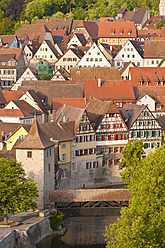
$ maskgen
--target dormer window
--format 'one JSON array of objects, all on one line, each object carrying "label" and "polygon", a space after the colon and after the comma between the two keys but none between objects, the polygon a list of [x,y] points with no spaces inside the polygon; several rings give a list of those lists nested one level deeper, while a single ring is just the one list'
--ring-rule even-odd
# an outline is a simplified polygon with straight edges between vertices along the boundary
[{"label": "dormer window", "polygon": [[122,35],[122,32],[120,32],[120,35]]},{"label": "dormer window", "polygon": [[161,86],[165,85],[164,84],[163,80],[162,82],[161,80]]},{"label": "dormer window", "polygon": [[128,31],[128,35],[131,35],[130,31],[129,33]]},{"label": "dormer window", "polygon": [[148,82],[145,82],[145,85],[148,85]]},{"label": "dormer window", "polygon": [[2,65],[6,65],[6,62],[2,62]]},{"label": "dormer window", "polygon": [[114,35],[114,32],[110,33],[113,35]]},{"label": "dormer window", "polygon": [[158,82],[155,82],[155,85],[158,85]]},{"label": "dormer window", "polygon": [[143,82],[141,81],[139,81],[139,85],[143,85]]}]

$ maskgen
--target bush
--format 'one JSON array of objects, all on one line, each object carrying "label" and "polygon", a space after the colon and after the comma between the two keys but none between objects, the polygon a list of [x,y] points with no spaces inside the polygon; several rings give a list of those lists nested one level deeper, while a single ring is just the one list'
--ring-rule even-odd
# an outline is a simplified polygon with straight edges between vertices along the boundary
[{"label": "bush", "polygon": [[64,215],[61,213],[58,214],[57,212],[52,212],[54,213],[51,213],[49,218],[50,222],[50,225],[53,231],[59,230],[58,229],[61,224],[62,224],[63,218]]}]

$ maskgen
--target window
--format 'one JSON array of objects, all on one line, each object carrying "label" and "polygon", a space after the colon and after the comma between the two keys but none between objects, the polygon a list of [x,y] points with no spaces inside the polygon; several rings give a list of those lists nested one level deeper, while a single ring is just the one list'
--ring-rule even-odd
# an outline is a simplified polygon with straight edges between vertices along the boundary
[{"label": "window", "polygon": [[119,151],[119,147],[116,147],[116,153],[120,152]]},{"label": "window", "polygon": [[27,151],[27,158],[32,158],[32,151]]},{"label": "window", "polygon": [[62,162],[67,160],[67,154],[62,154],[61,156],[61,160]]},{"label": "window", "polygon": [[63,144],[62,147],[63,149],[67,148],[67,144]]},{"label": "window", "polygon": [[52,55],[50,55],[50,58],[52,58]]},{"label": "window", "polygon": [[87,162],[86,165],[86,169],[91,169],[91,162]]},{"label": "window", "polygon": [[75,151],[72,151],[71,154],[71,158],[75,158]]},{"label": "window", "polygon": [[113,147],[110,147],[109,150],[110,153],[113,153]]},{"label": "window", "polygon": [[93,168],[97,168],[98,166],[98,162],[93,162]]},{"label": "window", "polygon": [[100,52],[97,52],[97,55],[100,55]]},{"label": "window", "polygon": [[47,149],[47,158],[49,155],[49,151]]},{"label": "window", "polygon": [[93,58],[90,58],[91,63],[93,60]]},{"label": "window", "polygon": [[127,57],[129,58],[130,56],[128,53]]},{"label": "window", "polygon": [[71,146],[75,146],[76,144],[76,140],[72,140],[71,142]]},{"label": "window", "polygon": [[140,67],[140,62],[137,62],[137,66]]},{"label": "window", "polygon": [[133,53],[132,58],[135,58],[135,55]]},{"label": "window", "polygon": [[123,59],[124,58],[124,54],[122,54]]},{"label": "window", "polygon": [[8,66],[11,66],[11,61],[8,61]]},{"label": "window", "polygon": [[117,67],[121,66],[120,65],[120,62],[117,62]]},{"label": "window", "polygon": [[48,164],[48,172],[50,172],[50,164]]},{"label": "window", "polygon": [[99,61],[102,61],[102,58],[99,58]]},{"label": "window", "polygon": [[108,148],[103,148],[103,154],[108,154]]},{"label": "window", "polygon": [[63,58],[63,61],[66,61],[66,58]]},{"label": "window", "polygon": [[114,139],[113,135],[110,135],[110,140],[113,140]]},{"label": "window", "polygon": [[91,55],[91,52],[87,53],[90,55]]},{"label": "window", "polygon": [[120,107],[122,107],[122,103],[120,103]]},{"label": "window", "polygon": [[86,58],[87,63],[89,60],[89,58]]}]

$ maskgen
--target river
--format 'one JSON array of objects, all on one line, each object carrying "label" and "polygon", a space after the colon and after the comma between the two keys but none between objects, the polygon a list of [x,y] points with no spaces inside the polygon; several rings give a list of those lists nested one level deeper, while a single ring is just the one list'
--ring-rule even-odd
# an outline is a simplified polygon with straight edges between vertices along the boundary
[{"label": "river", "polygon": [[41,242],[41,243],[37,245],[37,248],[72,248],[70,247],[79,248],[105,248],[105,246],[106,242],[105,242],[103,234],[105,233],[105,226],[113,223],[117,220],[118,216],[101,216],[97,217],[70,217],[65,219],[65,220],[68,224],[68,228],[66,233],[65,234],[65,235],[60,238],[54,237],[53,236],[49,237]]}]

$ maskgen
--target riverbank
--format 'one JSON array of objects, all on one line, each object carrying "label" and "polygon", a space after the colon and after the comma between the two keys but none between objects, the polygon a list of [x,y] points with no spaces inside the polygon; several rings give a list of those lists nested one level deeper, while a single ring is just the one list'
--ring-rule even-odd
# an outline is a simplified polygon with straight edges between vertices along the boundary
[{"label": "riverbank", "polygon": [[35,211],[37,212],[20,213],[10,217],[10,220],[19,221],[20,225],[13,227],[0,227],[0,248],[14,248],[12,247],[19,248],[25,247],[28,248],[35,248],[37,243],[39,242],[48,236],[52,234],[53,231],[52,231],[48,217],[40,217],[39,215],[39,211]]}]

